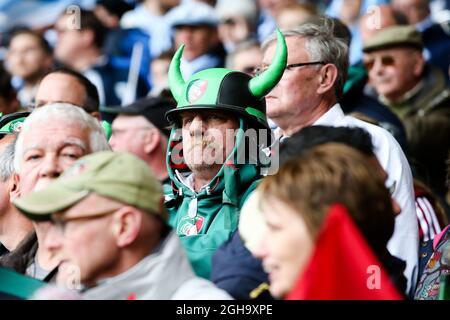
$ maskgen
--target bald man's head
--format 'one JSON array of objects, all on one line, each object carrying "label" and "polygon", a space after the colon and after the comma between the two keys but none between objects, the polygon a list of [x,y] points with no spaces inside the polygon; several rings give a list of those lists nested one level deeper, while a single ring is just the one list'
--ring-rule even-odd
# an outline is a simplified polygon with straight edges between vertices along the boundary
[{"label": "bald man's head", "polygon": [[82,107],[84,110],[92,115],[98,114],[99,106],[99,96],[96,88],[88,79],[78,72],[67,69],[59,69],[50,73],[41,80],[36,96],[36,108],[51,103],[61,102],[73,104]]}]

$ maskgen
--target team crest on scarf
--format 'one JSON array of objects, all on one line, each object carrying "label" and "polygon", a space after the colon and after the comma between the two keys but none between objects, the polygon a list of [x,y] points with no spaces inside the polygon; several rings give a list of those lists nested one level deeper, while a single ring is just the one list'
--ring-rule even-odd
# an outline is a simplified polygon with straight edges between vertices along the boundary
[{"label": "team crest on scarf", "polygon": [[23,122],[21,120],[20,122],[16,122],[11,124],[10,129],[11,132],[15,133],[19,133],[21,130],[23,126]]},{"label": "team crest on scarf", "polygon": [[187,216],[183,217],[181,223],[178,225],[177,232],[178,235],[191,236],[199,234],[203,226],[204,221],[204,217],[197,215],[197,216],[193,218],[189,218],[189,216]]},{"label": "team crest on scarf", "polygon": [[198,79],[192,82],[191,82],[187,90],[187,99],[190,104],[194,103],[196,101],[202,97],[206,91],[208,84],[208,80]]}]

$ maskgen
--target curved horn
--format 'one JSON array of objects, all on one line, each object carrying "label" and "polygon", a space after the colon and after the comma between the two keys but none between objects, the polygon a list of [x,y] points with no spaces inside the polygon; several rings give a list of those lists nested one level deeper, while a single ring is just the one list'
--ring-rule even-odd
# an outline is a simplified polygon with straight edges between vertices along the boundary
[{"label": "curved horn", "polygon": [[185,82],[181,73],[180,68],[180,62],[184,47],[183,43],[178,49],[173,57],[169,67],[168,78],[169,86],[172,93],[176,101],[179,102],[182,96]]},{"label": "curved horn", "polygon": [[251,92],[255,97],[260,98],[267,94],[278,82],[281,78],[283,74],[286,65],[287,59],[287,48],[286,43],[284,37],[279,29],[276,29],[277,35],[277,45],[274,59],[270,65],[268,69],[261,74],[253,78],[249,82],[249,88]]}]

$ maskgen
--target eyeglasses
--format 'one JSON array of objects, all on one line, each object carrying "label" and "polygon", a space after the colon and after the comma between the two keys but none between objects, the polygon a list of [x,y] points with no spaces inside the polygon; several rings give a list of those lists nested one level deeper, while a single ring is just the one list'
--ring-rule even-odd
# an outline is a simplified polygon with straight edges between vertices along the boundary
[{"label": "eyeglasses", "polygon": [[304,63],[290,64],[286,65],[285,69],[290,70],[297,67],[300,67],[312,65],[327,64],[323,61],[317,61],[313,62],[308,62]]},{"label": "eyeglasses", "polygon": [[113,213],[119,209],[115,209],[113,210],[109,210],[105,212],[102,212],[87,216],[73,217],[74,218],[53,217],[52,216],[51,221],[55,228],[62,234],[64,234],[67,228],[66,228],[68,223],[74,221],[91,220],[101,218],[105,216]]},{"label": "eyeglasses", "polygon": [[387,55],[385,55],[380,57],[367,59],[364,62],[364,64],[367,70],[369,71],[374,67],[376,59],[380,59],[381,64],[384,66],[391,66],[395,65],[395,59],[393,56]]},{"label": "eyeglasses", "polygon": [[[294,64],[290,64],[286,65],[285,70],[290,70],[294,68],[300,67],[313,65],[326,64],[326,62],[322,61],[314,61],[312,62],[298,63]],[[267,70],[269,66],[264,66],[266,67],[259,67],[254,70],[255,75],[258,75],[262,73]]]},{"label": "eyeglasses", "polygon": [[234,26],[236,24],[236,20],[232,18],[227,18],[223,20],[222,19],[221,23],[227,25]]},{"label": "eyeglasses", "polygon": [[255,66],[247,66],[242,68],[242,72],[246,73],[250,75],[254,75],[255,74],[257,69],[259,68]]}]

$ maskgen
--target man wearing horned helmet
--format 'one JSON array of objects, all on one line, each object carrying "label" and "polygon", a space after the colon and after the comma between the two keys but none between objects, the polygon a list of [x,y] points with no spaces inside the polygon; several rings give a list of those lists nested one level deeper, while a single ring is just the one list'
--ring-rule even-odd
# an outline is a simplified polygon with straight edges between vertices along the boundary
[{"label": "man wearing horned helmet", "polygon": [[271,143],[271,136],[265,112],[265,103],[264,96],[277,84],[283,73],[287,58],[286,44],[282,35],[278,31],[277,52],[270,67],[263,73],[254,78],[244,73],[222,68],[207,69],[194,74],[187,82],[183,78],[179,69],[183,46],[179,48],[171,63],[169,71],[169,80],[170,88],[178,104],[176,109],[170,111],[165,115],[173,127],[170,138],[167,159],[168,171],[173,185],[166,192],[166,205],[169,211],[169,224],[175,229],[183,244],[195,272],[202,277],[209,278],[212,255],[219,246],[229,239],[237,228],[241,206],[254,189],[261,175],[260,169],[269,163],[262,150]]}]

